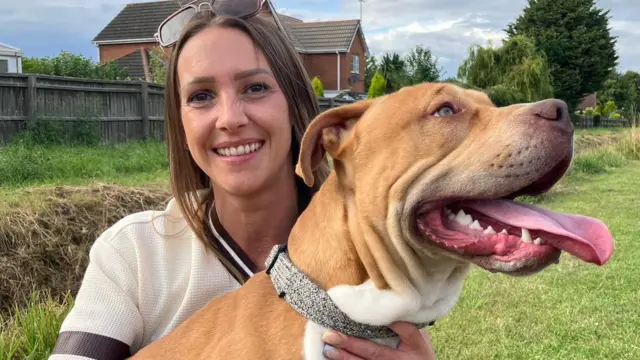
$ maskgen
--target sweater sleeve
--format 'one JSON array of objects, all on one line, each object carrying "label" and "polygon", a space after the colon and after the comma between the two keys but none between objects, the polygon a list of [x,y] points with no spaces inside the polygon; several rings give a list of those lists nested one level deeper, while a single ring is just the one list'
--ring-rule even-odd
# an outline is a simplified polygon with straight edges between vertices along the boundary
[{"label": "sweater sleeve", "polygon": [[143,322],[138,306],[137,260],[134,244],[126,229],[113,227],[101,235],[91,247],[87,269],[72,308],[62,324],[58,338],[49,360],[120,360],[130,356],[130,348],[137,345],[143,337]]}]

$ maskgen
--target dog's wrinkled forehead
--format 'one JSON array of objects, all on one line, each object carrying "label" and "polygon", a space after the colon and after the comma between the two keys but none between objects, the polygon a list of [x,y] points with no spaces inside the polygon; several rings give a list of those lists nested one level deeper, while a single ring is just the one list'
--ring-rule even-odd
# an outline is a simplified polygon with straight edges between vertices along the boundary
[{"label": "dog's wrinkled forehead", "polygon": [[[456,103],[461,107],[496,107],[486,93],[477,90],[465,89],[454,84],[446,83],[424,83],[413,86],[402,88],[387,98],[387,102],[399,102],[409,105],[411,102],[415,107],[416,101],[426,106],[436,106],[440,103],[451,102]],[[383,105],[381,103],[376,105]]]}]

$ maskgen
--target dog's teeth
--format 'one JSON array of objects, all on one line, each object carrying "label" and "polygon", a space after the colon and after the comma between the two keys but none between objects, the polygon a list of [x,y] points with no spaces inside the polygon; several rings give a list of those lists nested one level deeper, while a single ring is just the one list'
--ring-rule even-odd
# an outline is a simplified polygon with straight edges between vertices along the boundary
[{"label": "dog's teeth", "polygon": [[495,230],[490,226],[483,232],[483,233],[487,235],[494,234],[496,234]]},{"label": "dog's teeth", "polygon": [[544,244],[544,241],[539,237],[537,238],[532,242],[536,245],[540,245]]},{"label": "dog's teeth", "polygon": [[532,239],[530,234],[528,230],[524,228],[522,228],[522,232],[521,239],[526,243],[531,243],[532,241]]},{"label": "dog's teeth", "polygon": [[463,210],[460,210],[457,214],[455,220],[459,223],[463,225],[470,225],[473,221],[471,215],[466,215]]},{"label": "dog's teeth", "polygon": [[501,234],[507,234],[508,236],[508,233],[506,229],[503,229],[501,232]]},{"label": "dog's teeth", "polygon": [[478,220],[475,220],[470,226],[471,229],[482,230],[483,230],[482,226],[479,224]]},{"label": "dog's teeth", "polygon": [[448,208],[445,207],[446,212],[448,215],[453,213],[452,212],[449,208]]},{"label": "dog's teeth", "polygon": [[449,220],[453,220],[457,217],[452,213],[448,215]]}]

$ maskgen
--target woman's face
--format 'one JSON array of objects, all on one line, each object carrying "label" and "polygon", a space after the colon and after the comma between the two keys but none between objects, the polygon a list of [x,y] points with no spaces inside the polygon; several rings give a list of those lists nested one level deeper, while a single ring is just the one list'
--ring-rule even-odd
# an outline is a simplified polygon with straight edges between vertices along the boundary
[{"label": "woman's face", "polygon": [[177,66],[182,120],[189,150],[196,163],[212,180],[214,187],[235,195],[250,195],[272,185],[287,173],[285,166],[293,167],[289,157],[291,139],[291,128],[287,102],[264,56],[248,36],[238,30],[210,27],[197,34],[185,44],[179,58]]}]

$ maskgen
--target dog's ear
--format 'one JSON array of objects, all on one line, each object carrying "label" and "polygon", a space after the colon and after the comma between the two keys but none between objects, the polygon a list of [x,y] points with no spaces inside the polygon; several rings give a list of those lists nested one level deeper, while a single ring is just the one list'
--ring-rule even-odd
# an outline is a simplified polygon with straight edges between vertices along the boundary
[{"label": "dog's ear", "polygon": [[374,101],[373,99],[369,99],[356,102],[327,110],[316,117],[310,124],[305,133],[301,142],[299,159],[296,168],[296,174],[302,178],[307,186],[313,186],[315,180],[312,171],[321,163],[326,151],[334,158],[339,158],[346,142],[357,120],[361,117]]}]

